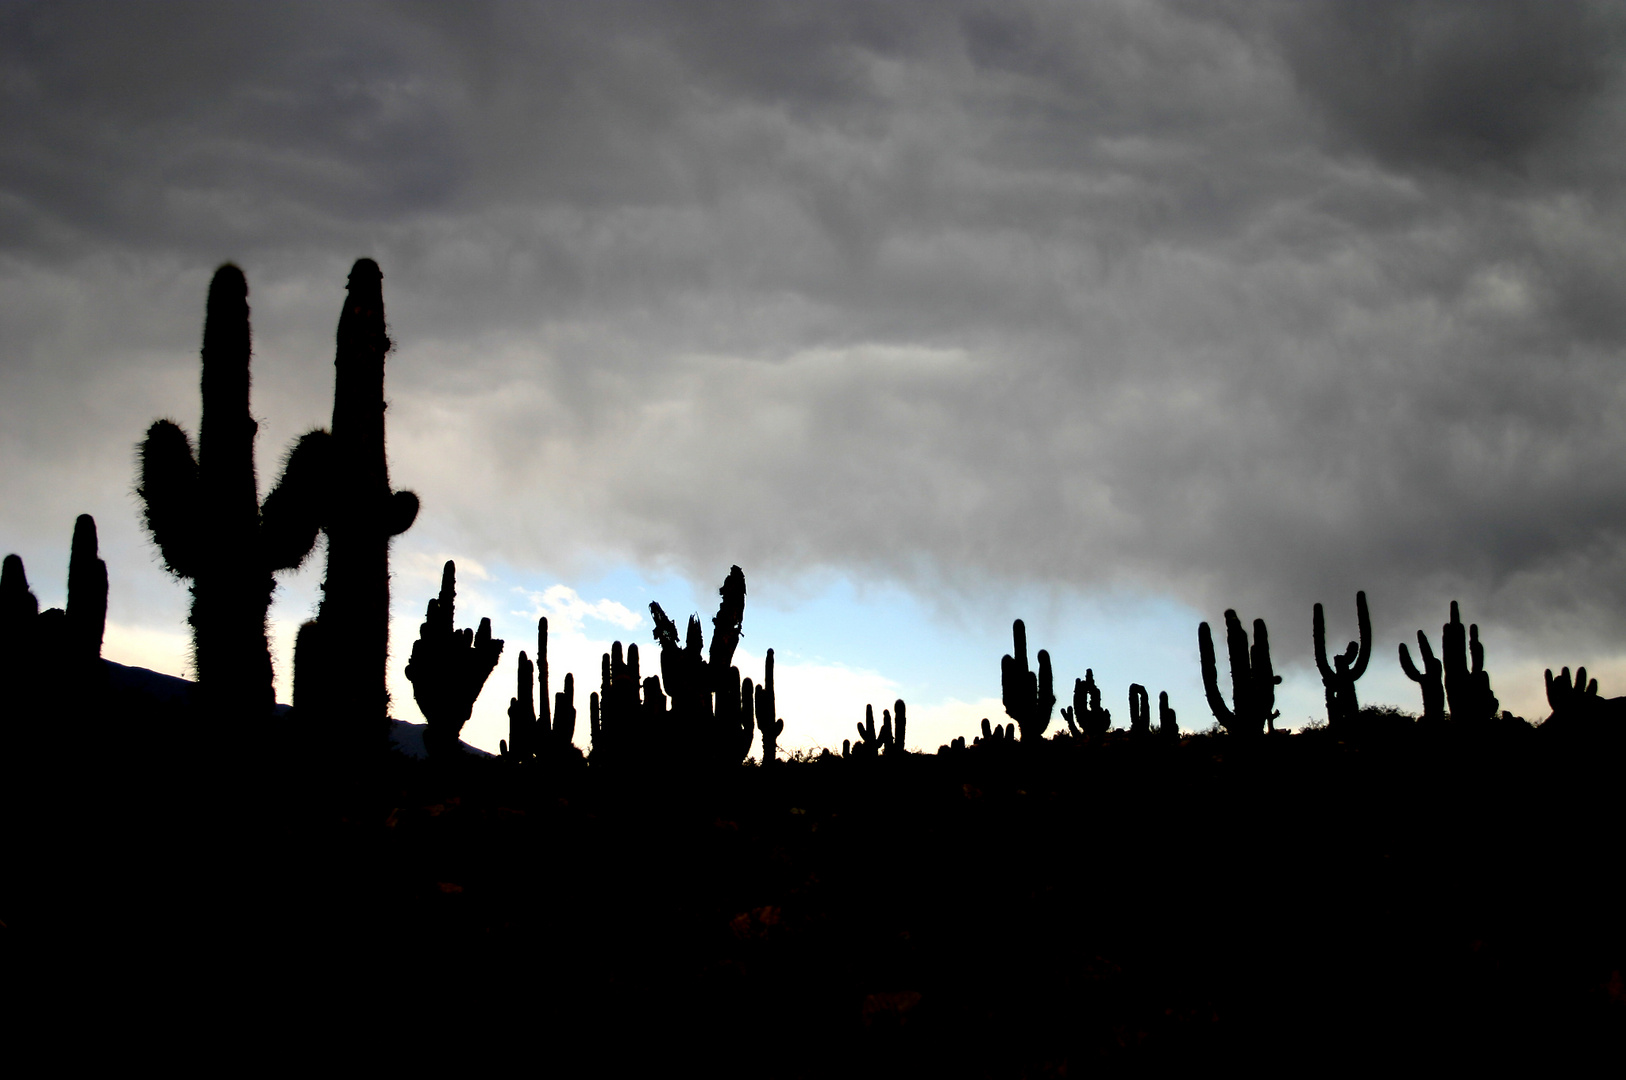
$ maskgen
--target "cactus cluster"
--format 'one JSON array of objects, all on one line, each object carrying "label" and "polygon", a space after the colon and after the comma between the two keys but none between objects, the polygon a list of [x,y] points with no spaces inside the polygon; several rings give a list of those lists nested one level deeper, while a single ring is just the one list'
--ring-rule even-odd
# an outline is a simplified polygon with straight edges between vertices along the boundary
[{"label": "cactus cluster", "polygon": [[883,755],[889,759],[906,753],[905,743],[907,722],[905,701],[896,699],[893,712],[883,709],[881,728],[876,728],[872,704],[865,706],[865,721],[856,725],[859,738],[857,743],[844,742],[843,755],[861,759],[875,758]]},{"label": "cactus cluster", "polygon": [[91,515],[80,515],[76,520],[70,548],[66,607],[42,610],[29,586],[21,556],[8,554],[0,567],[0,683],[4,683],[7,702],[7,741],[22,734],[21,728],[34,723],[49,705],[62,706],[52,698],[65,694],[70,711],[85,713],[99,707],[98,693],[104,680],[100,661],[107,609],[108,583],[106,564],[99,556],[96,526]]},{"label": "cactus cluster", "polygon": [[[566,673],[561,692],[553,696],[551,711],[549,704],[548,623],[544,616],[538,619],[535,666],[523,650],[519,652],[516,693],[509,705],[510,737],[500,742],[500,751],[503,758],[518,762],[546,761],[571,752],[576,724],[573,673]],[[533,674],[537,693],[533,695]]]},{"label": "cactus cluster", "polygon": [[1198,633],[1201,669],[1207,700],[1219,724],[1230,734],[1249,737],[1274,729],[1274,719],[1280,715],[1274,708],[1275,686],[1281,682],[1281,676],[1275,674],[1272,666],[1267,627],[1262,619],[1254,620],[1254,640],[1250,650],[1247,634],[1234,610],[1226,610],[1225,617],[1233,692],[1231,708],[1227,708],[1218,686],[1217,667],[1210,627],[1206,621],[1200,624]]},{"label": "cactus cluster", "polygon": [[1104,736],[1111,728],[1110,710],[1102,709],[1100,690],[1094,680],[1093,669],[1086,669],[1086,676],[1082,679],[1075,679],[1072,706],[1062,708],[1062,715],[1074,739],[1082,739]]}]

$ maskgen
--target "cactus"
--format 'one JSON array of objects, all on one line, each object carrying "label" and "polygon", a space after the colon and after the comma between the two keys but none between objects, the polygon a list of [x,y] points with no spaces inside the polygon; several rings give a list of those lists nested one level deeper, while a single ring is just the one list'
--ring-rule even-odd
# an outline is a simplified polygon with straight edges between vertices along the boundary
[{"label": "cactus", "polygon": [[1626,697],[1606,699],[1599,696],[1597,679],[1588,679],[1585,666],[1577,668],[1572,682],[1569,667],[1564,667],[1558,678],[1548,669],[1544,671],[1547,696],[1552,712],[1542,726],[1542,730],[1600,733],[1621,730],[1626,722]]},{"label": "cactus", "polygon": [[1151,732],[1149,698],[1146,688],[1140,684],[1131,684],[1129,690],[1130,721],[1130,734],[1137,738],[1149,736]]},{"label": "cactus", "polygon": [[191,579],[194,662],[205,709],[216,718],[269,718],[274,705],[271,659],[266,636],[266,616],[274,586],[273,572],[297,568],[313,548],[323,507],[323,474],[329,446],[325,435],[316,432],[301,439],[287,457],[282,479],[262,504],[258,497],[254,458],[256,426],[249,409],[251,343],[246,281],[240,269],[228,263],[217,270],[210,285],[202,348],[202,416],[196,455],[185,431],[168,419],[152,424],[140,448],[140,477],[137,493],[143,499],[145,524],[173,576]]},{"label": "cactus", "polygon": [[[568,695],[571,699],[568,729],[556,719],[550,719],[548,647],[548,621],[544,616],[538,619],[536,661],[534,667],[524,650],[519,653],[516,696],[511,698],[508,710],[511,738],[500,743],[503,758],[528,762],[555,754],[570,745],[574,733],[573,676],[566,675],[566,693],[553,697],[556,702]],[[561,717],[563,705],[556,705],[552,711],[555,718]],[[533,697],[533,673],[536,693]]]},{"label": "cactus", "polygon": [[906,734],[906,707],[904,699],[895,699],[893,715],[893,742],[888,755],[903,755],[907,753],[905,742]]},{"label": "cactus", "polygon": [[1422,719],[1424,725],[1431,728],[1442,726],[1445,722],[1445,692],[1443,684],[1443,666],[1432,650],[1425,633],[1421,629],[1417,633],[1419,653],[1424,662],[1424,669],[1420,672],[1414,664],[1405,643],[1399,643],[1399,660],[1404,673],[1421,687],[1424,709]]},{"label": "cactus", "polygon": [[1364,673],[1370,658],[1371,631],[1367,604],[1364,591],[1359,591],[1356,598],[1359,642],[1351,641],[1343,654],[1335,656],[1330,666],[1327,655],[1324,612],[1320,602],[1313,605],[1313,635],[1315,660],[1324,685],[1329,727],[1335,732],[1346,731],[1360,713],[1354,684]]},{"label": "cactus", "polygon": [[1014,742],[1016,738],[1016,724],[1002,725],[990,725],[989,719],[985,717],[981,722],[981,736],[974,738],[973,745]]},{"label": "cactus", "polygon": [[[774,679],[774,652],[771,648],[766,651],[763,684],[756,688],[755,707],[756,724],[762,740],[762,764],[766,766],[776,762],[777,741],[783,730],[783,720],[777,718]],[[900,717],[902,706],[899,702]]]},{"label": "cactus", "polygon": [[1273,720],[1280,715],[1274,708],[1274,687],[1282,681],[1273,671],[1269,650],[1268,633],[1263,619],[1254,620],[1254,642],[1250,651],[1246,632],[1234,610],[1226,610],[1225,617],[1233,690],[1233,709],[1227,708],[1218,688],[1217,667],[1209,624],[1203,621],[1199,627],[1199,647],[1202,673],[1207,700],[1219,724],[1227,731],[1235,735],[1254,736],[1267,729],[1274,731]]},{"label": "cactus", "polygon": [[425,619],[404,672],[412,684],[415,699],[428,724],[424,744],[431,755],[441,757],[458,754],[458,735],[471,714],[473,705],[499,658],[505,642],[491,637],[490,618],[481,618],[478,630],[455,630],[455,564],[450,560],[445,564],[439,597],[428,601]]},{"label": "cactus", "polygon": [[1062,710],[1062,715],[1073,737],[1080,740],[1095,736],[1104,736],[1111,728],[1110,710],[1102,709],[1100,703],[1100,691],[1093,678],[1093,669],[1087,669],[1085,679],[1075,679],[1073,698],[1074,704]]},{"label": "cactus", "polygon": [[[740,638],[747,586],[741,568],[734,565],[719,592],[721,599],[715,618],[709,658],[705,656],[704,634],[698,616],[690,615],[683,645],[679,646],[676,626],[656,602],[650,603],[654,637],[661,647],[662,682],[671,698],[671,714],[685,736],[684,744],[700,762],[715,764],[738,762],[749,754],[756,702],[745,700],[738,671],[731,662]],[[656,710],[646,704],[646,715],[656,715]]]},{"label": "cactus", "polygon": [[317,714],[316,721],[330,727],[343,752],[363,758],[383,748],[388,730],[389,695],[386,686],[389,628],[389,542],[412,525],[420,505],[411,491],[390,491],[385,443],[384,363],[392,344],[386,333],[380,270],[372,259],[360,259],[352,266],[336,335],[334,408],[330,438],[331,476],[323,528],[328,537],[326,575],[318,618],[300,630],[303,647],[295,655],[316,667],[295,679],[308,687],[304,699]]},{"label": "cactus", "polygon": [[1004,656],[1001,661],[1002,683],[1002,700],[1007,713],[1018,725],[1024,741],[1039,741],[1050,722],[1055,704],[1050,657],[1046,650],[1038,650],[1038,674],[1029,670],[1024,622],[1018,618],[1013,624],[1015,655]]},{"label": "cactus", "polygon": [[1483,647],[1479,640],[1477,623],[1469,626],[1465,636],[1457,601],[1453,600],[1450,606],[1450,621],[1442,627],[1442,648],[1443,680],[1450,718],[1454,725],[1478,726],[1498,716],[1499,703],[1492,692],[1489,677],[1483,666]]},{"label": "cactus", "polygon": [[1167,692],[1159,692],[1159,712],[1160,726],[1158,734],[1163,739],[1170,742],[1178,743],[1180,735],[1175,711],[1169,704]]},{"label": "cactus", "polygon": [[856,725],[860,741],[852,746],[852,756],[866,758],[876,758],[884,748],[890,756],[894,740],[890,713],[883,710],[883,723],[878,733],[876,729],[872,705],[866,704],[866,716],[865,721]]}]

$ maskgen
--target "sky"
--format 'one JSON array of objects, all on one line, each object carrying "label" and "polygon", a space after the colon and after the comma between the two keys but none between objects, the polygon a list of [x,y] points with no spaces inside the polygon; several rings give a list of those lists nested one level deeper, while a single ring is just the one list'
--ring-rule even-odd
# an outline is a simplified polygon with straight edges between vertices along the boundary
[{"label": "sky", "polygon": [[[1311,649],[1311,605],[1326,604],[1331,650],[1355,635],[1355,591],[1369,598],[1375,642],[1362,702],[1421,709],[1395,648],[1424,628],[1436,647],[1453,598],[1479,629],[1503,707],[1545,717],[1542,668],[1586,664],[1607,697],[1626,693],[1626,8],[1588,3],[1213,2],[316,4],[38,4],[0,4],[0,550],[21,554],[42,605],[61,604],[74,516],[95,515],[111,577],[107,658],[187,674],[187,584],[168,577],[138,518],[134,447],[159,416],[196,433],[202,309],[214,268],[235,261],[250,282],[260,490],[268,491],[293,440],[331,420],[333,335],[352,260],[379,261],[392,340],[386,384],[392,484],[418,493],[423,512],[392,549],[394,715],[420,721],[401,669],[446,559],[458,563],[458,626],[489,616],[507,646],[464,738],[495,750],[538,615],[550,617],[553,688],[573,669],[585,747],[587,696],[610,639],[653,647],[647,603],[709,619],[731,564],[749,584],[740,665],[754,679],[773,647],[786,748],[839,745],[869,703],[909,702],[911,747],[929,750],[1002,715],[998,669],[1016,617],[1053,657],[1060,703],[1089,667],[1121,727],[1129,682],[1168,692],[1186,731],[1211,727],[1197,662],[1197,625],[1230,609],[1269,624],[1284,725],[1325,716]],[[280,581],[270,618],[280,696],[287,701],[292,632],[315,611],[322,553]]]}]

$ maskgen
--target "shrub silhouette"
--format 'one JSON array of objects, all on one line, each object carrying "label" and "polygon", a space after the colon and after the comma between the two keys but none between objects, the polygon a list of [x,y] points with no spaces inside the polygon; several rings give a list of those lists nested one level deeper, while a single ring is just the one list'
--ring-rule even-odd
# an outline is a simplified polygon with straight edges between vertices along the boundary
[{"label": "shrub silhouette", "polygon": [[1354,683],[1365,673],[1371,654],[1371,630],[1367,604],[1364,591],[1359,591],[1356,598],[1359,642],[1351,641],[1344,653],[1334,657],[1330,666],[1326,646],[1325,620],[1322,605],[1316,602],[1313,609],[1313,636],[1316,664],[1323,681],[1330,729],[1342,734],[1352,727],[1360,712]]},{"label": "shrub silhouette", "polygon": [[1050,722],[1056,701],[1049,653],[1042,649],[1037,653],[1038,673],[1033,673],[1028,666],[1025,626],[1022,620],[1018,619],[1013,622],[1014,655],[1003,656],[1001,664],[1002,700],[1007,713],[1018,725],[1023,741],[1039,742]]},{"label": "shrub silhouette", "polygon": [[[387,739],[389,698],[385,683],[388,651],[390,540],[412,526],[420,505],[413,492],[390,490],[385,443],[384,365],[392,344],[386,333],[381,271],[373,260],[363,258],[353,265],[336,334],[334,404],[328,454],[330,466],[322,526],[327,536],[327,565],[318,617],[302,626],[296,642],[296,681],[295,704],[308,721],[326,729],[348,757],[365,757],[381,752]],[[311,432],[305,440],[321,439],[322,432]]]},{"label": "shrub silhouette", "polygon": [[1226,610],[1225,617],[1233,692],[1233,708],[1227,708],[1218,688],[1217,668],[1209,624],[1205,621],[1200,624],[1198,633],[1201,668],[1207,700],[1219,724],[1229,733],[1249,737],[1274,729],[1273,720],[1280,715],[1274,708],[1274,687],[1281,682],[1281,677],[1274,674],[1269,649],[1268,631],[1262,618],[1254,620],[1254,641],[1250,652],[1247,636],[1234,610]]},{"label": "shrub silhouette", "polygon": [[257,428],[249,409],[251,341],[246,279],[237,267],[228,263],[217,269],[209,289],[202,347],[202,415],[196,454],[186,433],[171,420],[154,422],[139,449],[140,477],[137,493],[143,501],[145,525],[173,576],[191,579],[194,664],[205,710],[215,720],[270,716],[274,703],[266,618],[274,585],[273,572],[297,568],[313,548],[323,506],[323,471],[329,446],[321,432],[305,436],[288,454],[281,480],[261,505],[257,492],[253,446]]},{"label": "shrub silhouette", "polygon": [[446,561],[439,596],[428,601],[426,615],[404,673],[413,686],[414,697],[427,722],[424,745],[432,757],[455,757],[459,752],[458,737],[485,682],[496,665],[505,643],[491,637],[490,618],[482,618],[477,629],[455,630],[455,562]]}]

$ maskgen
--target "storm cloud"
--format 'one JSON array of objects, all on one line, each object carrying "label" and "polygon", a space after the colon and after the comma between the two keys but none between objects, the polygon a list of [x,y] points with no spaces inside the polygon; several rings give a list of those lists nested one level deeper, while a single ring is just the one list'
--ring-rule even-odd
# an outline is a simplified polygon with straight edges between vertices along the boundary
[{"label": "storm cloud", "polygon": [[131,447],[155,415],[195,422],[197,345],[207,275],[228,258],[246,270],[254,313],[262,485],[292,436],[327,420],[333,324],[351,259],[380,261],[396,351],[389,369],[392,474],[424,499],[419,528],[441,550],[550,575],[616,559],[710,581],[738,562],[756,582],[835,575],[952,599],[1023,587],[1168,596],[1215,616],[1225,607],[1307,626],[1309,605],[1369,593],[1381,643],[1439,626],[1451,598],[1516,655],[1555,665],[1626,657],[1626,343],[1622,11],[1610,5],[1522,3],[1001,3],[978,4],[8,5],[0,9],[0,408],[5,459],[0,535],[8,550],[63,550],[75,512],[126,516],[108,543],[153,575],[129,506]]}]

